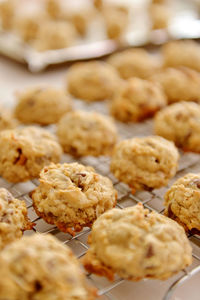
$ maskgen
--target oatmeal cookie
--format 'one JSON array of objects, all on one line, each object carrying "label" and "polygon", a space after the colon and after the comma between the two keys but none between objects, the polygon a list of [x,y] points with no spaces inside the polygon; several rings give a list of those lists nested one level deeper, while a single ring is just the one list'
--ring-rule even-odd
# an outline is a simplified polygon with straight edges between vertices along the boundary
[{"label": "oatmeal cookie", "polygon": [[112,101],[111,100],[110,108],[111,114],[116,118],[124,122],[135,122],[144,120],[144,119],[152,116],[159,110],[166,105],[166,98],[160,86],[156,84],[149,81],[138,78],[131,78],[122,85],[118,87]]},{"label": "oatmeal cookie", "polygon": [[60,161],[62,150],[60,146],[57,142],[55,138],[52,134],[45,130],[37,127],[28,127],[24,128],[19,128],[11,130],[5,130],[0,132],[0,175],[10,182],[16,182],[25,181],[34,178],[38,176],[42,168],[52,162],[56,163]]},{"label": "oatmeal cookie", "polygon": [[0,106],[0,131],[7,129],[10,129],[14,128],[18,126],[18,122],[14,117],[11,111],[5,108]]},{"label": "oatmeal cookie", "polygon": [[44,219],[47,223],[54,224],[63,232],[68,232],[72,234],[77,231],[81,231],[83,227],[90,227],[95,220],[103,213],[107,210],[112,208],[116,205],[117,194],[110,179],[96,173],[92,167],[87,167],[77,163],[73,163],[69,164],[65,163],[63,164],[52,164],[42,170],[39,180],[40,184],[32,193],[33,205],[38,215]]},{"label": "oatmeal cookie", "polygon": [[154,74],[151,78],[152,81],[157,82],[161,85],[167,97],[168,101],[168,103],[171,103],[181,101],[199,101],[200,103],[200,76],[199,72],[196,71],[185,67],[180,67],[176,68],[168,68],[158,72],[158,73]]},{"label": "oatmeal cookie", "polygon": [[63,148],[65,152],[69,153],[75,156],[85,156],[90,155],[95,156],[106,155],[110,155],[117,140],[117,130],[114,123],[111,118],[108,117],[95,112],[77,111],[72,112],[68,113],[59,121],[58,126],[57,133],[59,141]]},{"label": "oatmeal cookie", "polygon": [[1,25],[4,30],[10,30],[12,29],[15,17],[15,12],[16,8],[15,1],[11,0],[4,0],[6,1],[1,1],[0,6],[0,21]]},{"label": "oatmeal cookie", "polygon": [[154,124],[155,133],[160,136],[172,141],[179,147],[186,151],[191,151],[195,152],[200,153],[200,105],[196,103],[192,102],[180,102],[171,105],[165,108],[156,114]]},{"label": "oatmeal cookie", "polygon": [[73,45],[74,44],[77,37],[77,35],[76,31],[74,27],[70,22],[60,20],[58,21],[46,21],[40,28],[37,38],[33,43],[32,46],[36,48],[39,51],[43,51],[59,49],[68,47]]},{"label": "oatmeal cookie", "polygon": [[21,122],[26,123],[37,123],[41,125],[46,125],[58,122],[61,117],[67,112],[71,110],[71,102],[69,97],[64,91],[54,88],[48,87],[44,88],[38,87],[33,88],[27,88],[23,93],[18,93],[17,98],[18,98],[18,102],[15,108],[15,115]]},{"label": "oatmeal cookie", "polygon": [[192,260],[192,250],[188,240],[182,227],[172,220],[156,212],[151,212],[147,209],[144,209],[141,203],[135,206],[123,209],[113,209],[107,212],[98,218],[93,225],[91,235],[89,239],[90,248],[83,259],[83,263],[88,272],[107,277],[113,281],[115,272],[121,277],[129,280],[136,281],[147,278],[164,280],[172,276],[191,264]]},{"label": "oatmeal cookie", "polygon": [[149,10],[149,14],[151,23],[152,29],[163,29],[167,28],[170,20],[170,12],[168,7],[167,6],[167,5],[159,3],[152,3],[154,4],[150,4]]},{"label": "oatmeal cookie", "polygon": [[162,51],[164,61],[164,65],[168,67],[174,67],[183,66],[194,69],[195,70],[199,72],[200,72],[200,46],[197,42],[190,40],[186,40],[188,41],[174,41],[167,44],[163,46]]},{"label": "oatmeal cookie", "polygon": [[74,64],[73,66],[69,68],[67,75],[68,90],[73,96],[84,100],[91,101],[95,101],[104,100],[109,98],[113,95],[118,84],[120,80],[116,71],[113,67],[102,61],[92,61],[90,62],[83,62]]},{"label": "oatmeal cookie", "polygon": [[146,50],[138,48],[139,49],[129,49],[112,55],[108,58],[107,62],[110,64],[117,70],[119,74],[123,79],[127,79],[133,77],[138,77],[144,79],[145,79],[152,75],[159,67],[159,63],[153,56],[149,54]]},{"label": "oatmeal cookie", "polygon": [[78,261],[68,246],[64,245],[51,235],[44,235],[37,234],[23,238],[22,239],[11,244],[0,253],[0,275],[1,279],[0,284],[0,300],[10,299],[21,300],[37,299],[60,300],[91,300],[95,299],[96,293],[96,289],[89,287],[87,283]]},{"label": "oatmeal cookie", "polygon": [[147,136],[149,137],[135,138],[124,140],[118,143],[115,147],[111,162],[111,170],[116,178],[127,184],[134,189],[143,190],[151,190],[155,188],[159,188],[163,186],[167,185],[168,182],[176,173],[178,165],[179,154],[176,148],[173,143],[168,141],[163,138],[156,136]]},{"label": "oatmeal cookie", "polygon": [[172,185],[165,195],[165,215],[173,219],[183,226],[186,231],[189,232],[196,233],[200,234],[200,174],[194,174],[190,173],[179,179]]},{"label": "oatmeal cookie", "polygon": [[5,246],[14,241],[18,239],[22,236],[24,231],[32,229],[32,228],[34,224],[29,221],[27,214],[27,209],[24,201],[16,199],[5,189],[4,188],[0,188],[0,250],[2,250]]}]

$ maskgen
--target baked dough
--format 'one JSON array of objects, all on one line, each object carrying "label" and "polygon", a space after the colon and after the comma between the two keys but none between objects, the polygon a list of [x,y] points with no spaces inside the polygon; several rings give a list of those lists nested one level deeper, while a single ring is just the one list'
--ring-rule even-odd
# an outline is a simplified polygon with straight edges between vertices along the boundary
[{"label": "baked dough", "polygon": [[85,62],[77,63],[70,67],[68,71],[67,76],[68,90],[74,97],[82,99],[88,101],[96,101],[108,99],[113,95],[118,84],[120,80],[117,73],[113,67],[101,61],[92,61],[90,62]]},{"label": "baked dough", "polygon": [[57,134],[60,142],[65,152],[69,153],[75,156],[85,156],[90,155],[95,156],[106,155],[110,155],[117,140],[117,131],[114,123],[111,118],[94,112],[78,111],[75,111],[68,113],[62,118],[58,124]]},{"label": "baked dough", "polygon": [[165,108],[156,114],[154,123],[155,133],[167,139],[172,141],[179,147],[186,151],[191,151],[195,152],[200,153],[200,105],[196,103],[192,102],[180,102],[171,105]]},{"label": "baked dough", "polygon": [[18,126],[18,121],[14,118],[13,113],[9,110],[5,108],[0,106],[0,131],[8,129],[10,129],[14,128]]},{"label": "baked dough", "polygon": [[25,181],[39,176],[41,169],[52,162],[56,163],[60,161],[62,150],[60,146],[57,142],[55,138],[52,134],[45,130],[37,127],[28,127],[24,128],[19,128],[11,130],[5,130],[0,132],[0,175],[7,180],[12,182],[16,182]]},{"label": "baked dough", "polygon": [[127,184],[134,189],[143,190],[151,190],[155,188],[159,188],[163,186],[166,186],[168,182],[176,173],[178,165],[179,154],[173,142],[170,142],[160,137],[156,136],[149,136],[147,137],[135,138],[124,140],[118,143],[115,148],[112,158],[110,167],[112,171],[116,178]]},{"label": "baked dough", "polygon": [[98,275],[105,276],[113,281],[115,272],[121,277],[130,280],[137,281],[145,278],[158,279],[164,280],[172,276],[192,263],[192,250],[188,240],[182,227],[175,222],[166,217],[155,212],[151,212],[147,209],[144,209],[141,203],[135,206],[123,209],[113,209],[100,216],[94,224],[89,239],[90,248],[83,259],[83,263],[87,271],[94,273]]},{"label": "baked dough", "polygon": [[170,20],[171,14],[170,16],[170,11],[167,5],[166,5],[162,3],[151,3],[149,9],[150,20],[152,28],[153,29],[157,30],[158,29],[166,29],[168,26]]},{"label": "baked dough", "polygon": [[77,163],[73,163],[69,164],[65,163],[63,164],[53,164],[43,169],[40,175],[40,185],[32,192],[31,196],[33,200],[33,205],[38,215],[44,219],[47,223],[54,224],[62,231],[72,234],[77,231],[81,231],[83,227],[90,227],[99,216],[107,210],[113,208],[116,204],[117,194],[110,179],[96,173],[92,167],[86,167]]},{"label": "baked dough", "polygon": [[0,284],[0,300],[10,299],[21,300],[37,299],[60,300],[92,300],[96,298],[96,290],[88,286],[86,279],[77,260],[71,251],[68,246],[64,245],[51,235],[42,235],[36,234],[28,237],[24,237],[20,240],[6,247],[0,254],[0,275],[1,279]]},{"label": "baked dough", "polygon": [[187,232],[196,233],[200,234],[200,174],[195,174],[189,173],[183,177],[179,178],[170,188],[165,195],[165,215],[173,219],[183,226]]},{"label": "baked dough", "polygon": [[149,81],[138,78],[131,78],[122,85],[118,87],[112,101],[111,100],[110,108],[111,114],[116,118],[124,122],[136,122],[141,121],[147,118],[152,116],[159,110],[166,105],[166,98],[160,86],[156,84]]},{"label": "baked dough", "polygon": [[30,222],[27,215],[27,211],[26,206],[24,201],[16,199],[5,189],[4,188],[0,188],[0,250],[1,250],[10,243],[22,237],[24,231],[32,229],[32,228],[34,224]]},{"label": "baked dough", "polygon": [[48,87],[44,88],[38,87],[33,88],[28,88],[23,92],[18,94],[18,102],[15,108],[15,115],[21,122],[26,123],[37,123],[41,125],[48,125],[53,123],[57,123],[62,116],[67,112],[71,110],[71,102],[69,97],[64,91],[54,88]]},{"label": "baked dough", "polygon": [[123,79],[127,79],[133,77],[138,77],[144,79],[145,79],[152,75],[158,68],[159,70],[160,65],[157,59],[156,59],[145,50],[141,48],[137,48],[139,49],[129,49],[112,55],[108,58],[107,62],[113,66],[119,73],[119,74]]},{"label": "baked dough", "polygon": [[200,76],[199,72],[196,71],[185,67],[179,67],[175,68],[170,68],[164,69],[151,77],[151,80],[155,81],[161,85],[167,97],[168,101],[168,103],[171,103],[181,101],[199,101],[200,103]]}]

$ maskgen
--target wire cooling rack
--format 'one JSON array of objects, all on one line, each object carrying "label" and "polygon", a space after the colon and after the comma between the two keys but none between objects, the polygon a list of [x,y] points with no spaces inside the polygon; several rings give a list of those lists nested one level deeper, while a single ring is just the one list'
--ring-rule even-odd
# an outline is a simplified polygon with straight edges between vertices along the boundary
[{"label": "wire cooling rack", "polygon": [[[176,300],[187,299],[199,299],[199,296],[191,295],[187,297],[184,290],[184,298],[173,297],[179,290],[181,286],[187,287],[187,284],[195,284],[195,275],[200,272],[200,237],[196,235],[190,235],[189,239],[193,248],[193,264],[189,267],[170,279],[164,282],[155,280],[144,280],[140,282],[128,282],[122,279],[118,278],[111,283],[104,279],[91,274],[87,274],[88,279],[92,285],[98,288],[101,300],[125,300],[129,299],[150,300],[167,300],[172,299]],[[84,157],[78,160],[68,155],[63,155],[62,162],[72,162],[77,161],[85,165],[91,165],[101,174],[109,177],[112,181],[116,190],[118,191],[118,202],[117,206],[122,209],[126,207],[133,206],[140,202],[147,208],[162,213],[164,208],[163,205],[163,197],[166,191],[173,182],[173,181],[189,172],[200,172],[200,155],[191,153],[181,153],[181,157],[179,163],[179,168],[175,177],[170,181],[168,186],[151,192],[145,191],[137,192],[133,195],[127,185],[119,181],[111,174],[109,169],[110,159],[107,157]],[[17,198],[25,200],[28,208],[28,213],[31,220],[36,224],[32,231],[25,232],[26,235],[34,234],[34,232],[44,233],[51,233],[61,241],[69,246],[78,258],[81,258],[86,252],[88,248],[87,240],[90,229],[86,228],[81,232],[77,234],[73,237],[68,234],[60,232],[55,226],[46,223],[36,215],[32,206],[32,202],[29,194],[39,183],[37,179],[25,183],[11,184],[0,178],[0,185],[6,188]],[[135,136],[144,136],[153,134],[152,125],[152,121],[148,120],[139,124],[127,124],[117,123],[120,138],[129,138]],[[106,105],[101,103],[89,104],[79,101],[75,101],[76,108],[98,111],[102,113],[107,113]],[[48,128],[54,131],[54,127]]]}]

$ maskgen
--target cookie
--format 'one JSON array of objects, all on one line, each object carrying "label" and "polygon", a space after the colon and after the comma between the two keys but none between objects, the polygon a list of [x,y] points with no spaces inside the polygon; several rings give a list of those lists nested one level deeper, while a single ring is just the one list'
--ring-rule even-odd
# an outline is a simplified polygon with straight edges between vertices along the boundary
[{"label": "cookie", "polygon": [[108,99],[114,94],[116,87],[119,83],[119,78],[117,73],[113,67],[101,61],[92,61],[90,62],[85,62],[77,63],[70,67],[67,74],[67,81],[69,93],[71,93],[74,97],[82,99],[88,101],[96,101]]},{"label": "cookie", "polygon": [[165,215],[173,219],[183,226],[186,231],[192,233],[196,234],[200,234],[200,174],[194,174],[190,173],[178,179],[170,188],[165,195],[165,203],[164,201],[165,209]]},{"label": "cookie", "polygon": [[91,236],[89,236],[89,241],[90,247],[83,259],[83,263],[87,271],[101,276],[105,276],[112,281],[115,273],[125,279],[136,281],[146,278],[165,280],[172,276],[191,264],[192,260],[192,250],[188,240],[182,227],[172,220],[155,212],[151,212],[147,209],[144,209],[141,203],[135,206],[123,209],[113,209],[100,216],[94,224],[92,228]]},{"label": "cookie", "polygon": [[35,48],[39,51],[55,50],[58,49],[66,48],[73,45],[74,44],[77,37],[77,35],[76,31],[74,27],[70,22],[60,20],[58,21],[47,21],[41,26],[36,40],[32,45]]},{"label": "cookie", "polygon": [[176,148],[173,143],[168,141],[163,138],[156,136],[149,136],[145,137],[135,138],[124,140],[118,143],[115,147],[110,166],[111,170],[117,179],[127,184],[134,189],[139,190],[151,190],[155,188],[159,188],[163,186],[166,186],[168,182],[176,173],[178,165],[179,154]]},{"label": "cookie", "polygon": [[14,128],[18,126],[18,122],[17,121],[14,117],[11,111],[5,108],[0,106],[0,131],[8,129],[10,129]]},{"label": "cookie", "polygon": [[15,108],[15,115],[21,122],[26,123],[37,123],[41,125],[48,125],[53,123],[57,123],[62,116],[67,112],[71,110],[71,105],[69,96],[63,91],[55,88],[48,87],[44,88],[38,87],[28,88],[23,93],[18,93],[17,98],[18,98],[18,102]]},{"label": "cookie", "polygon": [[171,105],[165,108],[156,114],[154,122],[154,129],[156,134],[174,142],[176,145],[186,151],[191,151],[195,152],[200,153],[200,105],[196,103],[192,102],[180,102]]},{"label": "cookie", "polygon": [[141,121],[147,118],[152,116],[159,110],[166,105],[166,98],[160,86],[156,84],[149,81],[138,78],[131,78],[122,85],[117,88],[115,95],[112,100],[110,106],[110,111],[113,116],[117,119],[124,122],[136,122]]},{"label": "cookie", "polygon": [[183,66],[194,69],[195,70],[199,72],[200,72],[200,46],[197,42],[190,40],[187,40],[183,41],[174,41],[167,44],[162,47],[162,53],[165,67],[174,67]]},{"label": "cookie", "polygon": [[44,168],[40,174],[40,184],[31,194],[34,208],[37,214],[44,219],[47,223],[54,224],[63,232],[68,232],[72,234],[77,231],[81,231],[83,227],[90,227],[99,216],[107,210],[112,208],[116,205],[117,193],[113,187],[112,182],[108,178],[96,173],[92,167],[87,167],[77,163],[73,163],[69,164],[65,163],[63,164],[52,164],[49,166]]},{"label": "cookie", "polygon": [[106,155],[110,155],[117,140],[117,130],[114,123],[111,118],[108,117],[95,112],[78,111],[74,111],[66,114],[59,122],[57,128],[57,133],[59,141],[63,148],[64,152],[69,153],[77,157],[90,155],[95,156]]},{"label": "cookie", "polygon": [[91,300],[95,299],[96,293],[96,289],[91,288],[87,283],[78,261],[68,246],[64,245],[51,235],[43,235],[35,234],[35,235],[24,237],[20,240],[11,244],[0,253],[0,275],[1,279],[0,284],[0,299],[3,300],[7,299],[24,300],[34,299],[63,300]]},{"label": "cookie", "polygon": [[0,6],[0,17],[1,27],[5,30],[11,30],[13,26],[15,15],[15,9],[16,11],[15,2],[12,0],[4,0],[6,1],[1,1]]},{"label": "cookie", "polygon": [[104,3],[104,0],[93,0],[94,7],[98,10],[101,11],[103,7]]},{"label": "cookie", "polygon": [[102,12],[103,20],[104,20],[107,37],[110,39],[118,39],[122,37],[125,34],[129,24],[129,11],[127,7],[126,6],[112,5],[104,5]]},{"label": "cookie", "polygon": [[27,211],[26,206],[24,201],[16,199],[5,189],[4,188],[0,188],[0,250],[1,250],[10,243],[22,237],[24,231],[32,229],[32,228],[34,224],[30,222],[27,215]]},{"label": "cookie", "polygon": [[171,103],[181,101],[200,101],[200,76],[199,72],[196,71],[185,67],[179,67],[175,68],[168,68],[154,74],[151,78],[152,81],[159,83],[162,87],[167,97],[168,103]]},{"label": "cookie", "polygon": [[37,127],[27,127],[23,128],[0,131],[0,175],[10,182],[16,182],[25,181],[39,176],[41,169],[52,162],[56,163],[60,161],[62,150],[60,146],[57,142],[55,138],[52,134],[45,130]]},{"label": "cookie", "polygon": [[156,29],[154,30],[161,29],[165,29],[167,28],[171,17],[169,9],[167,6],[167,5],[159,3],[151,3],[149,7],[149,15],[152,29]]},{"label": "cookie", "polygon": [[60,6],[60,1],[56,0],[46,0],[45,3],[45,10],[49,17],[53,19],[60,19],[60,18],[62,15],[63,14],[61,4]]},{"label": "cookie", "polygon": [[108,58],[107,62],[113,66],[118,72],[120,76],[124,79],[127,79],[133,77],[138,77],[144,79],[148,78],[150,76],[160,67],[158,61],[144,49],[139,48],[137,49],[129,49],[112,55]]}]

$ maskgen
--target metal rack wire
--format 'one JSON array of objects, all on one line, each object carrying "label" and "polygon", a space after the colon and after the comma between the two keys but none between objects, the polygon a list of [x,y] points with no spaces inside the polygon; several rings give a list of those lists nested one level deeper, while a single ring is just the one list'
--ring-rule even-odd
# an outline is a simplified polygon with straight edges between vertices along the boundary
[{"label": "metal rack wire", "polygon": [[[107,176],[112,180],[115,187],[118,192],[118,202],[117,206],[122,209],[126,207],[135,205],[139,202],[142,202],[145,207],[158,212],[163,213],[163,195],[175,179],[189,172],[200,172],[200,155],[189,153],[182,153],[179,166],[179,169],[175,178],[171,180],[168,186],[151,192],[143,191],[132,194],[128,186],[116,180],[109,170],[109,158],[105,157],[96,158],[92,157],[85,157],[78,160],[80,163],[93,166],[97,171],[103,175]],[[35,214],[29,194],[38,184],[38,180],[33,180],[29,182],[16,184],[11,184],[0,178],[0,185],[8,189],[14,196],[24,200],[27,204],[29,217],[36,224],[32,231],[29,231],[24,234],[33,234],[34,232],[45,233],[50,233],[56,236],[61,241],[71,247],[73,251],[78,258],[82,257],[86,252],[88,248],[87,239],[90,229],[86,228],[81,232],[77,234],[73,237],[68,234],[62,233],[54,226],[47,224]],[[192,234],[189,238],[193,249],[194,264],[187,269],[180,273],[171,280],[167,281],[167,289],[165,288],[166,292],[159,298],[153,298],[156,299],[171,300],[173,295],[179,286],[183,285],[200,271],[200,237]],[[92,285],[96,286],[99,291],[100,299],[118,300],[117,296],[113,295],[112,291],[120,285],[124,284],[125,280],[118,278],[112,283],[103,278],[88,274],[88,278]],[[118,127],[121,137],[126,138],[133,136],[147,135],[152,134],[152,121],[147,121],[138,125],[130,125],[118,124]],[[68,155],[63,155],[62,162],[72,162],[76,160]],[[97,106],[95,110],[102,112],[102,105],[96,104]],[[144,299],[137,294],[137,299]],[[94,109],[94,104],[93,106],[86,109]],[[148,280],[145,280],[141,283],[143,284]]]}]

